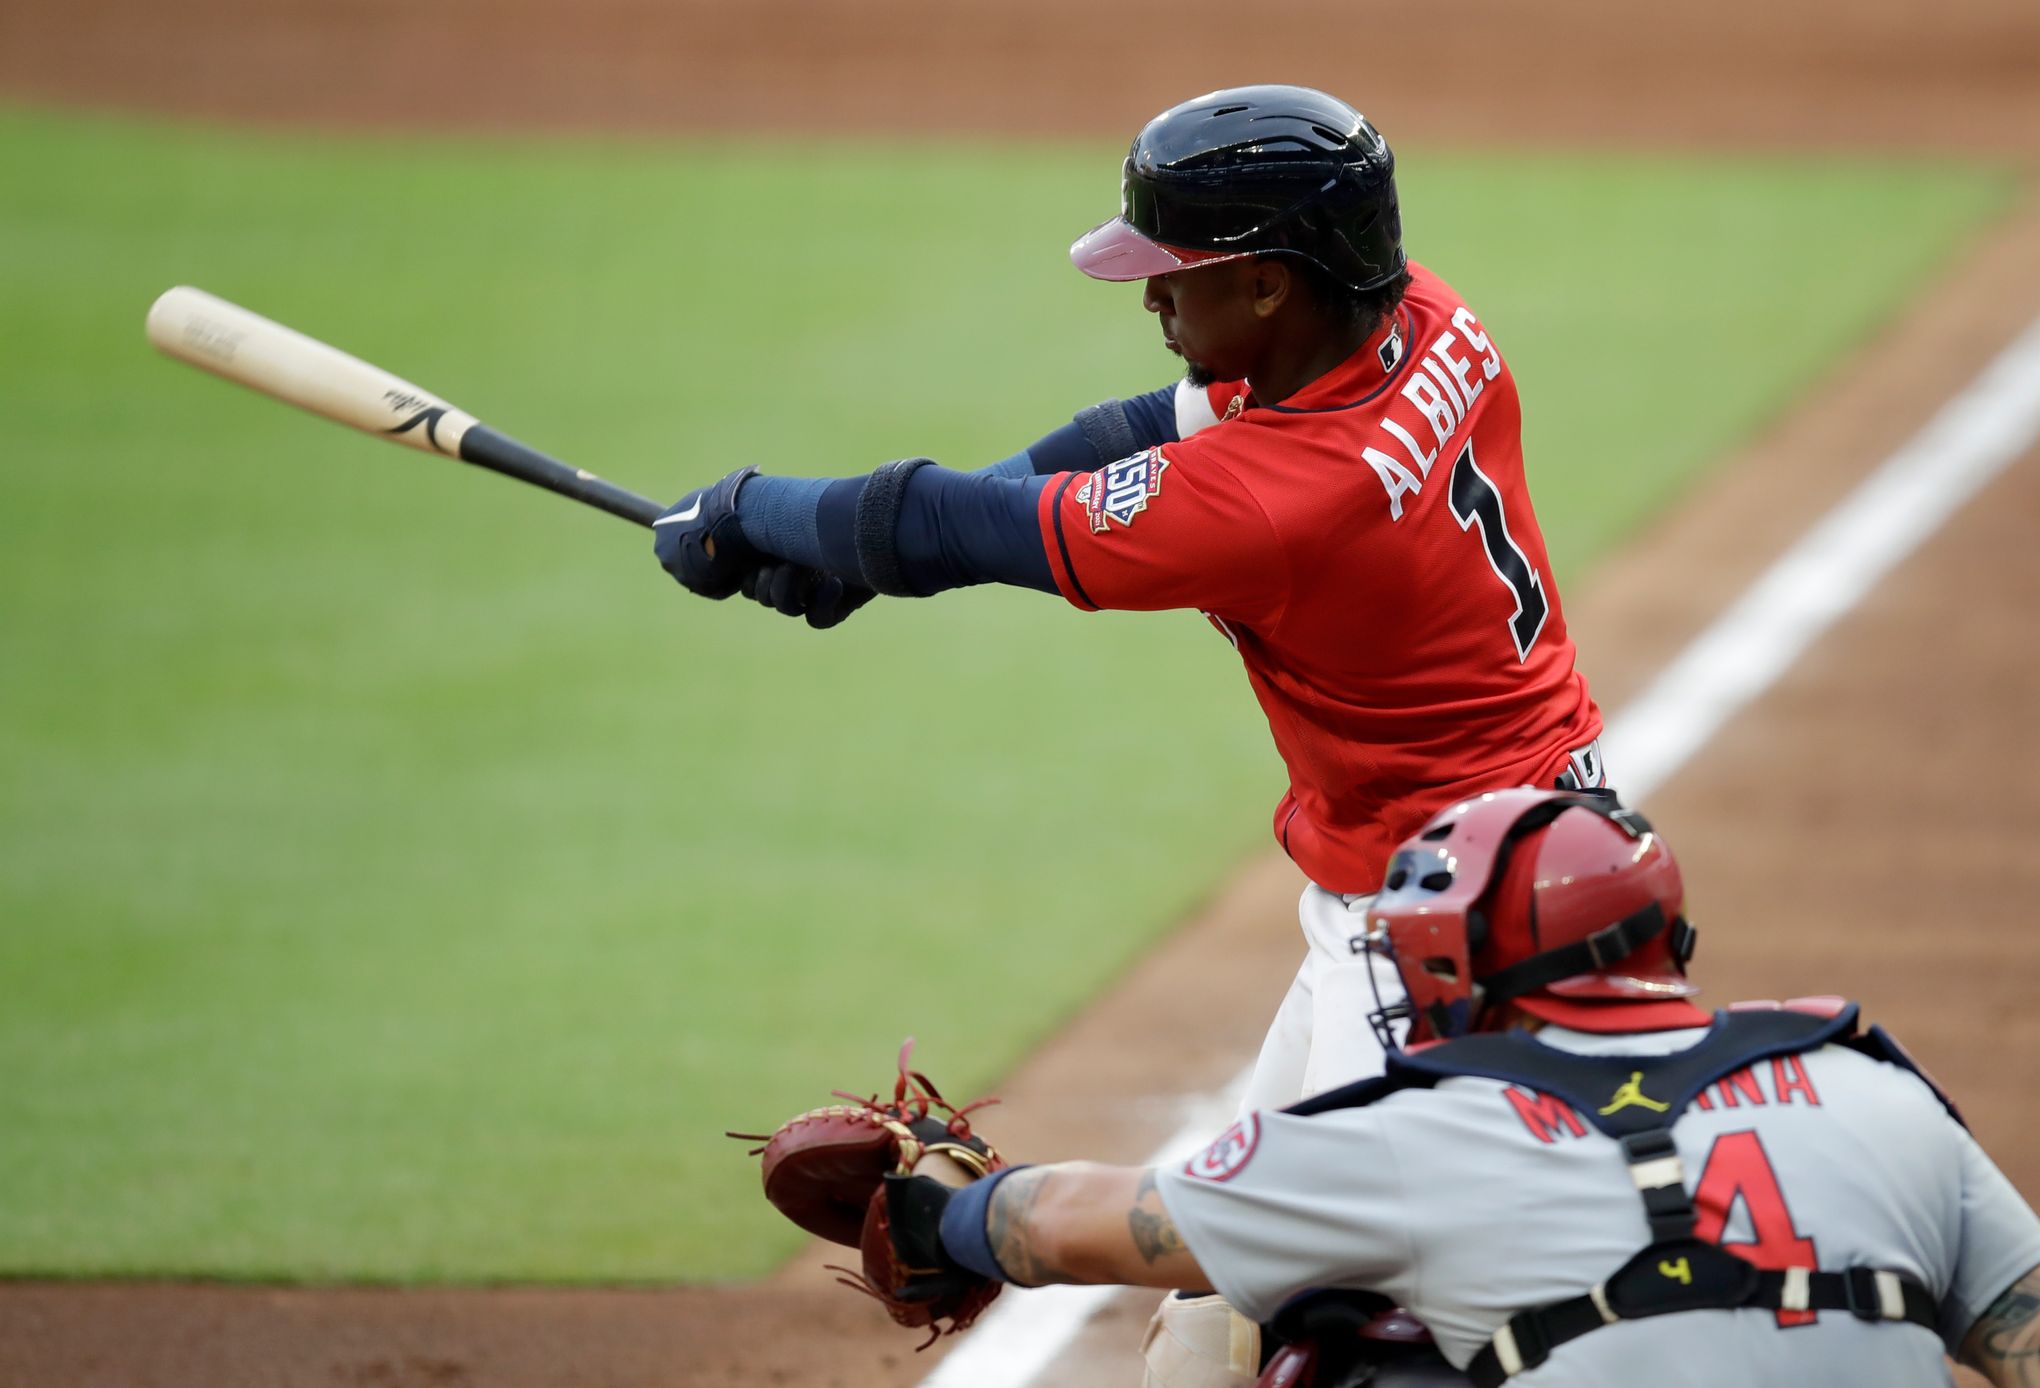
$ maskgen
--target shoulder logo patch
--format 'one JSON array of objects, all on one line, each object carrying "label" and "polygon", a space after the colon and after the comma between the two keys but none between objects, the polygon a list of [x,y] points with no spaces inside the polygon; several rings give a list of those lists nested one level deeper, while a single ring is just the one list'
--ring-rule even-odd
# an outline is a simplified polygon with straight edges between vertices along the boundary
[{"label": "shoulder logo patch", "polygon": [[1260,1134],[1258,1113],[1252,1113],[1232,1125],[1204,1150],[1188,1160],[1184,1167],[1185,1174],[1193,1178],[1217,1182],[1227,1181],[1244,1169],[1256,1150]]},{"label": "shoulder logo patch", "polygon": [[1114,520],[1123,526],[1131,526],[1135,518],[1159,492],[1163,473],[1168,464],[1157,447],[1110,464],[1090,475],[1077,491],[1077,501],[1086,507],[1091,531],[1103,533]]},{"label": "shoulder logo patch", "polygon": [[1388,335],[1378,347],[1378,358],[1385,374],[1392,374],[1402,358],[1404,349],[1401,323],[1399,319],[1392,326]]}]

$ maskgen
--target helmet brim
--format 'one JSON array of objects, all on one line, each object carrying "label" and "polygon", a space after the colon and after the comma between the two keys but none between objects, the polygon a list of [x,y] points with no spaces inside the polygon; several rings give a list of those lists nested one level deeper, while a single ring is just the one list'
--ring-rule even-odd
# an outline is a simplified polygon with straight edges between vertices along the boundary
[{"label": "helmet brim", "polygon": [[1117,282],[1138,280],[1250,257],[1257,251],[1211,251],[1166,245],[1145,235],[1121,218],[1115,218],[1092,229],[1072,244],[1069,257],[1078,269],[1094,279]]},{"label": "helmet brim", "polygon": [[1665,997],[1643,1000],[1586,999],[1559,997],[1547,991],[1514,998],[1514,1006],[1548,1023],[1590,1033],[1640,1033],[1710,1027],[1714,1015],[1681,997]]},{"label": "helmet brim", "polygon": [[1622,964],[1616,964],[1603,971],[1594,971],[1553,980],[1540,991],[1563,997],[1591,1001],[1645,1002],[1693,997],[1701,990],[1681,972],[1668,968],[1624,968]]}]

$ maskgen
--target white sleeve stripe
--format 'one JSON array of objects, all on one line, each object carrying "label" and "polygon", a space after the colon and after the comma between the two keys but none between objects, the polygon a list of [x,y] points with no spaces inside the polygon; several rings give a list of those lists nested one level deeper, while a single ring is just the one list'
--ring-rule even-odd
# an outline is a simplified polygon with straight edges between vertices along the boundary
[{"label": "white sleeve stripe", "polygon": [[1619,1318],[1612,1309],[1606,1297],[1605,1283],[1598,1283],[1590,1289],[1589,1294],[1604,1324],[1614,1324]]},{"label": "white sleeve stripe", "polygon": [[1185,378],[1176,384],[1174,399],[1175,415],[1179,439],[1187,439],[1195,433],[1220,422],[1210,404],[1207,391],[1203,388],[1193,386]]}]

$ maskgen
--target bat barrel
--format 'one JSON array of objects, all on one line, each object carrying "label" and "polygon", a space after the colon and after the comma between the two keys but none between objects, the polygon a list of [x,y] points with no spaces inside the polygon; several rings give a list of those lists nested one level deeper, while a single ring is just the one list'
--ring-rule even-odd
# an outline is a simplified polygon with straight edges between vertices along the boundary
[{"label": "bat barrel", "polygon": [[405,446],[463,460],[536,485],[649,528],[663,509],[659,504],[550,457],[479,423],[476,418],[404,379],[320,341],[196,288],[181,285],[160,295],[147,314],[146,330],[150,341],[165,354],[321,416]]},{"label": "bat barrel", "polygon": [[381,368],[235,304],[189,286],[179,286],[160,295],[147,314],[146,329],[150,341],[164,354],[334,421],[422,451],[457,457],[463,432],[475,423],[474,417],[425,390]]}]

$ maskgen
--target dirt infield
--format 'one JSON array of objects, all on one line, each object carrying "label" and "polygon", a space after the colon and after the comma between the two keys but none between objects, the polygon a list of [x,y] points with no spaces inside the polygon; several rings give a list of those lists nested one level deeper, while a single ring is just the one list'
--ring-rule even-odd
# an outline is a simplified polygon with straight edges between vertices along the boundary
[{"label": "dirt infield", "polygon": [[272,0],[11,0],[0,8],[0,92],[84,100],[120,110],[171,110],[239,120],[480,128],[906,130],[930,133],[1123,134],[1183,95],[1270,76],[1354,94],[1394,138],[1736,143],[1750,141],[1973,149],[2032,148],[2040,73],[2040,9],[2026,0],[1728,0],[1707,6],[1642,6],[1607,0],[1461,0],[1449,5],[1388,5],[1379,0],[1284,0],[1252,11],[1214,0],[1041,0],[1002,6],[936,0],[584,0],[338,0],[280,5]]},{"label": "dirt infield", "polygon": [[[1358,93],[1398,138],[1751,142],[2000,152],[2040,163],[2040,11],[2027,0],[1789,5],[1733,0],[1703,10],[1490,0],[1397,12],[1390,34],[1378,5],[1287,5],[1247,73],[1233,55],[1237,15],[1212,4],[1055,0],[993,12],[912,0],[862,6],[597,0],[577,7],[529,0],[343,0],[281,7],[264,0],[17,0],[0,10],[0,95],[303,123],[672,129],[680,126],[978,130],[1123,135],[1147,113],[1186,92],[1273,72]],[[2040,457],[2027,456],[1910,561],[1650,806],[1687,863],[1714,998],[1836,991],[1864,997],[1964,1099],[1976,1130],[2029,1195],[2040,1195],[2040,1123],[2028,1101],[2040,1052],[2040,1018],[2025,999],[2040,956],[2024,907],[2040,897],[2040,863],[2021,833],[2040,822],[2040,662],[2027,615],[2040,608]],[[813,1253],[759,1287],[632,1292],[279,1290],[165,1285],[0,1285],[0,1388],[286,1385],[909,1385],[934,1366],[867,1304],[833,1286]],[[1569,594],[1569,615],[1603,706],[1613,707],[2040,310],[2040,202],[2033,202],[1700,493]],[[1217,1086],[1248,1058],[1297,961],[1292,867],[1260,860],[1003,1087],[1002,1142],[1032,1157],[1141,1158],[1182,1116],[1152,1096]],[[1059,1384],[1131,1383],[1138,1298],[1119,1301],[1087,1331]],[[1289,38],[1347,33],[1344,46]]]}]

